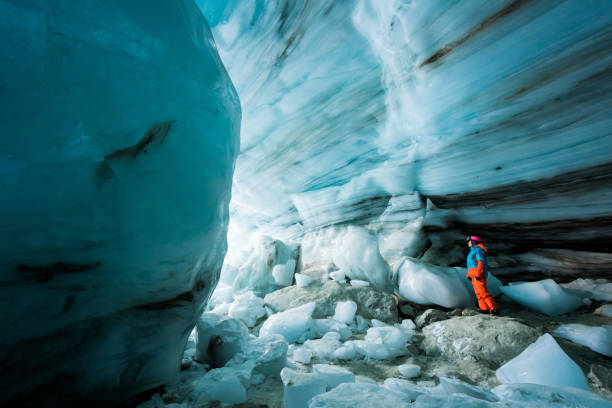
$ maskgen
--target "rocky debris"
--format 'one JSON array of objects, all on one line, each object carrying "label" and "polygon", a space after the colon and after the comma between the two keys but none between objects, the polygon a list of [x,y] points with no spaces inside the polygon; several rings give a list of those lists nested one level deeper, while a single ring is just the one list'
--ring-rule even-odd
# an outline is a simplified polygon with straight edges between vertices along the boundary
[{"label": "rocky debris", "polygon": [[612,399],[612,371],[608,368],[602,365],[598,364],[592,364],[589,372],[587,377],[590,382],[597,390],[599,394],[609,399]]},{"label": "rocky debris", "polygon": [[401,315],[414,319],[417,313],[413,307],[408,303],[404,303],[399,306],[399,311]]},{"label": "rocky debris", "polygon": [[422,328],[432,323],[448,319],[448,317],[446,313],[440,310],[436,309],[428,309],[420,314],[416,319],[415,323],[418,328]]},{"label": "rocky debris", "polygon": [[464,308],[461,312],[461,316],[475,316],[479,315],[479,311],[478,313],[475,309],[469,308],[465,309]]},{"label": "rocky debris", "polygon": [[392,295],[380,291],[372,287],[358,287],[340,284],[334,281],[328,281],[322,284],[317,281],[306,287],[292,286],[278,290],[267,295],[264,299],[266,305],[276,312],[281,312],[311,302],[317,302],[312,318],[322,318],[334,315],[336,304],[339,301],[353,300],[357,305],[357,314],[367,318],[380,320],[392,324],[398,321],[396,303]]},{"label": "rocky debris", "polygon": [[492,317],[483,315],[464,317],[456,317],[443,321],[433,323],[423,328],[424,338],[420,346],[428,356],[442,356],[450,360],[473,360],[484,364],[493,369],[515,357],[539,337],[538,331],[513,319],[504,317]]}]

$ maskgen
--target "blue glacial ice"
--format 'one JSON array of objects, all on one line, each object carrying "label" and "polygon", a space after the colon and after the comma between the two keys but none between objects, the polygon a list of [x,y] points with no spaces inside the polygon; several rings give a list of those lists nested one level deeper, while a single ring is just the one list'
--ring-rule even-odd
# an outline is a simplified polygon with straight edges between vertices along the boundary
[{"label": "blue glacial ice", "polygon": [[182,349],[210,291],[215,287],[225,252],[231,183],[235,159],[239,151],[240,109],[237,94],[219,57],[207,24],[192,1],[176,1],[145,8],[135,2],[112,0],[107,2],[54,0],[18,2],[2,0],[0,4],[0,56],[2,137],[0,143],[0,258],[2,265],[0,355],[5,369],[0,384],[5,398],[52,381],[54,390],[68,389],[76,401],[81,393],[114,401],[167,382],[178,372]]}]

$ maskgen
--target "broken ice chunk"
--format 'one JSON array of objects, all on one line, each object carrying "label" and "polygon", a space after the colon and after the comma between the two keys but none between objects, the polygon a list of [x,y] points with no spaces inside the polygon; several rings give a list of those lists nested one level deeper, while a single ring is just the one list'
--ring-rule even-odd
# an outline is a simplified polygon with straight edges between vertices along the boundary
[{"label": "broken ice chunk", "polygon": [[212,309],[209,313],[217,314],[218,315],[223,316],[227,316],[229,312],[230,306],[231,308],[231,303],[220,303]]},{"label": "broken ice chunk", "polygon": [[342,367],[325,364],[315,364],[313,367],[313,373],[318,375],[325,380],[326,384],[326,390],[328,391],[334,388],[343,383],[355,382],[355,375],[350,371]]},{"label": "broken ice chunk", "polygon": [[411,364],[404,364],[397,367],[398,370],[401,375],[407,378],[414,378],[420,376],[421,372],[421,367],[417,365]]},{"label": "broken ice chunk", "polygon": [[469,282],[465,277],[465,270],[458,272],[455,268],[443,266],[439,266],[421,262],[407,257],[398,268],[398,291],[400,296],[404,299],[420,304],[425,305],[436,304],[441,306],[450,308],[470,306],[474,304],[473,291],[469,286]]},{"label": "broken ice chunk", "polygon": [[366,331],[371,325],[370,321],[369,320],[359,315],[356,315],[356,331],[361,332]]},{"label": "broken ice chunk", "polygon": [[272,315],[263,324],[259,332],[260,336],[267,336],[273,334],[279,334],[283,336],[288,343],[302,342],[307,339],[312,337],[313,321],[311,317],[316,305],[314,301],[310,303]]},{"label": "broken ice chunk", "polygon": [[585,376],[579,366],[567,356],[550,334],[544,334],[515,358],[506,363],[496,371],[497,378],[503,383],[528,383],[580,388],[587,389],[587,384]]},{"label": "broken ice chunk", "polygon": [[312,358],[313,354],[311,350],[307,347],[297,347],[293,352],[293,357],[294,361],[304,364],[309,364]]},{"label": "broken ice chunk", "polygon": [[440,377],[439,385],[429,390],[432,394],[448,395],[459,394],[463,394],[476,399],[494,402],[499,400],[497,396],[487,389],[469,384],[459,380],[444,377]]},{"label": "broken ice chunk", "polygon": [[330,275],[330,278],[338,282],[342,283],[346,282],[346,275],[344,271],[342,270],[338,270],[336,271],[330,272],[329,277]]},{"label": "broken ice chunk", "polygon": [[296,263],[295,259],[290,259],[287,263],[274,266],[272,273],[273,278],[276,284],[284,287],[292,285]]},{"label": "broken ice chunk", "polygon": [[323,337],[326,333],[331,332],[336,332],[340,334],[341,340],[346,340],[352,336],[352,331],[346,324],[336,320],[330,319],[314,319],[313,329],[315,337]]},{"label": "broken ice chunk", "polygon": [[370,286],[370,283],[367,281],[352,279],[350,282],[351,285],[357,287],[365,287]]},{"label": "broken ice chunk", "polygon": [[296,284],[297,287],[305,287],[311,284],[314,280],[313,278],[307,275],[299,273],[297,273],[293,276],[295,276]]},{"label": "broken ice chunk", "polygon": [[408,330],[412,330],[416,329],[416,324],[410,319],[405,319],[403,320],[402,320],[401,324],[395,324],[394,327],[407,329]]},{"label": "broken ice chunk", "polygon": [[266,315],[266,312],[264,308],[264,299],[257,297],[251,290],[236,296],[228,311],[228,315],[233,318],[239,319],[249,327],[254,327],[258,319]]},{"label": "broken ice chunk", "polygon": [[332,319],[348,324],[352,323],[356,313],[357,309],[357,305],[354,301],[348,300],[349,301],[339,302],[336,304],[335,313]]},{"label": "broken ice chunk", "polygon": [[226,364],[233,366],[241,365],[249,361],[254,361],[253,373],[260,373],[269,376],[274,376],[278,375],[281,369],[286,365],[288,346],[282,335],[277,334],[269,336],[250,339],[241,352]]},{"label": "broken ice chunk", "polygon": [[313,373],[305,373],[296,371],[286,367],[281,372],[280,376],[283,383],[283,408],[307,408],[311,398],[326,391],[326,381],[318,375]]},{"label": "broken ice chunk", "polygon": [[569,283],[567,283],[560,285],[565,288],[585,293],[588,296],[597,300],[612,301],[612,282],[605,279],[584,279],[580,278]]},{"label": "broken ice chunk", "polygon": [[384,327],[373,327],[368,330],[366,335],[364,344],[366,357],[372,359],[381,360],[388,359],[407,354],[406,344],[411,340],[412,335],[405,331],[391,326]]},{"label": "broken ice chunk", "polygon": [[556,406],[563,407],[600,408],[612,408],[612,402],[593,393],[576,388],[548,386],[539,384],[520,383],[522,384],[503,384],[492,389],[492,392],[498,396],[502,401],[509,404],[509,406],[519,406],[542,407]]},{"label": "broken ice chunk", "polygon": [[336,360],[351,360],[355,358],[357,353],[354,346],[353,342],[345,342],[342,346],[335,350],[332,355],[332,358]]},{"label": "broken ice chunk", "polygon": [[560,326],[551,333],[555,336],[564,338],[588,347],[594,351],[612,358],[612,326],[593,327],[582,324],[566,324]]},{"label": "broken ice chunk", "polygon": [[329,332],[324,335],[323,338],[315,340],[308,340],[303,344],[311,350],[315,356],[321,359],[331,359],[334,351],[340,347],[342,343],[340,341],[340,335],[335,332]]},{"label": "broken ice chunk", "polygon": [[227,404],[236,404],[246,402],[247,396],[247,390],[251,382],[252,361],[240,367],[224,367],[210,370],[197,384],[196,391],[198,394],[198,402],[213,400],[220,401]]},{"label": "broken ice chunk", "polygon": [[552,316],[559,315],[570,312],[583,305],[582,298],[569,293],[551,279],[541,280],[543,281],[531,282],[527,282],[500,287],[502,292],[516,302],[530,309]]},{"label": "broken ice chunk", "polygon": [[409,381],[395,378],[389,378],[384,381],[383,387],[395,393],[403,395],[410,401],[414,401],[420,395],[429,391],[425,388],[415,384]]},{"label": "broken ice chunk", "polygon": [[371,322],[372,327],[386,327],[390,325],[386,323],[376,319],[372,319]]},{"label": "broken ice chunk", "polygon": [[235,355],[243,350],[246,344],[249,335],[246,326],[239,320],[217,315],[212,313],[204,313],[197,323],[196,352],[195,359],[200,362],[209,364],[214,367],[222,367]]}]

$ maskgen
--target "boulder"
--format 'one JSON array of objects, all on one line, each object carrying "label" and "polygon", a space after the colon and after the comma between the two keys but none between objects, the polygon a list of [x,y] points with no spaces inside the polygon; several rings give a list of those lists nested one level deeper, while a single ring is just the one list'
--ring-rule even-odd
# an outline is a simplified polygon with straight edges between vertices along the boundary
[{"label": "boulder", "polygon": [[397,307],[392,295],[380,291],[372,287],[357,287],[340,284],[334,281],[329,281],[322,284],[315,282],[307,287],[292,286],[278,290],[267,295],[264,299],[265,303],[276,312],[281,312],[314,301],[316,305],[312,318],[323,318],[333,316],[335,312],[336,302],[341,301],[351,300],[357,304],[357,314],[367,318],[380,320],[391,324],[397,322]]},{"label": "boulder", "polygon": [[607,367],[603,365],[599,364],[591,364],[589,372],[587,377],[593,384],[598,392],[602,395],[612,400],[612,371]]},{"label": "boulder", "polygon": [[411,318],[414,318],[417,314],[414,308],[408,303],[404,303],[399,306],[399,310],[402,315],[407,316]]},{"label": "boulder", "polygon": [[480,362],[493,369],[514,358],[539,337],[538,331],[513,319],[504,317],[493,317],[486,315],[464,317],[456,317],[431,324],[422,329],[424,337],[421,346],[427,355],[436,356],[442,356],[450,360],[471,360]]}]

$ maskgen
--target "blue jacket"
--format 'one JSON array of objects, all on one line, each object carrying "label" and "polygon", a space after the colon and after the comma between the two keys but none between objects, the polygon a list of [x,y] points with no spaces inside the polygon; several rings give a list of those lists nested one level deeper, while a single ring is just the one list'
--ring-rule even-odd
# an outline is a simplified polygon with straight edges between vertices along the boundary
[{"label": "blue jacket", "polygon": [[467,257],[467,261],[468,277],[477,276],[482,275],[486,279],[488,276],[488,272],[487,251],[483,244],[482,244],[472,246],[472,247]]}]

